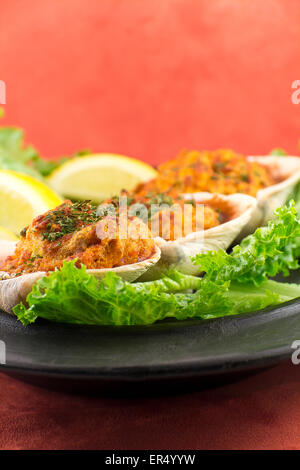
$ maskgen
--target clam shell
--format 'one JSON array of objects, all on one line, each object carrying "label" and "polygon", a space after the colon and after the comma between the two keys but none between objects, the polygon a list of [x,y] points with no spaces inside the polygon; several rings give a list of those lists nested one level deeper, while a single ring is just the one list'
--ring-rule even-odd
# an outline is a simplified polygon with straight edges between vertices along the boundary
[{"label": "clam shell", "polygon": [[228,203],[234,211],[234,218],[227,222],[215,227],[199,232],[193,232],[184,237],[171,241],[167,241],[159,237],[155,237],[156,244],[161,248],[161,258],[158,263],[147,271],[139,280],[144,281],[155,279],[159,277],[161,273],[170,268],[175,268],[184,273],[189,274],[199,274],[199,268],[194,265],[190,259],[190,257],[200,253],[222,249],[226,250],[234,241],[238,241],[252,231],[254,225],[259,225],[262,215],[257,209],[257,200],[251,196],[243,194],[236,194],[227,196],[218,194],[206,193],[194,193],[183,196],[189,199],[195,199],[195,201],[208,201],[214,198],[218,198],[223,201]]},{"label": "clam shell", "polygon": [[300,158],[295,156],[251,156],[247,157],[250,161],[257,162],[268,168],[279,178],[285,178],[279,183],[265,188],[257,192],[258,208],[263,214],[261,222],[261,225],[265,225],[268,221],[272,219],[274,215],[274,210],[282,206],[286,203],[295,187],[300,181]]},{"label": "clam shell", "polygon": [[[6,272],[0,271],[0,283],[0,309],[8,313],[13,314],[12,310],[14,306],[21,302],[26,303],[26,297],[32,289],[33,284],[39,279],[47,274],[44,272],[29,273],[18,277],[10,278]],[[114,272],[123,279],[129,282],[133,282],[159,261],[161,253],[159,247],[155,244],[155,251],[152,257],[140,262],[114,268],[94,269],[87,270],[87,272],[93,275],[98,279],[103,278],[107,272]]]}]

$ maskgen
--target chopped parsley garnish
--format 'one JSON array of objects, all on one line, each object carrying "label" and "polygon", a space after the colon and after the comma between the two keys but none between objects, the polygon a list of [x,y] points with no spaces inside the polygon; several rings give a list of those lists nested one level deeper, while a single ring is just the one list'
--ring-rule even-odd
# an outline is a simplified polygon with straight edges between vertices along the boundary
[{"label": "chopped parsley garnish", "polygon": [[196,207],[196,201],[193,199],[189,200],[185,200],[185,204],[190,204],[194,207]]},{"label": "chopped parsley garnish", "polygon": [[223,170],[224,169],[226,165],[225,162],[215,162],[213,165],[213,167],[214,171],[218,172]]},{"label": "chopped parsley garnish", "polygon": [[148,201],[147,200],[147,204],[164,204],[171,205],[174,203],[174,199],[170,196],[166,195],[162,193],[159,193],[155,195]]},{"label": "chopped parsley garnish", "polygon": [[109,204],[104,204],[98,207],[97,212],[98,217],[101,218],[111,215],[115,215],[116,213],[116,207],[114,203],[107,203]]},{"label": "chopped parsley garnish", "polygon": [[57,240],[68,234],[75,232],[90,224],[95,223],[102,217],[97,214],[97,207],[92,205],[89,201],[84,201],[82,202],[78,202],[71,204],[63,204],[56,209],[50,212],[45,216],[44,220],[48,222],[45,229],[42,234],[42,239],[52,242]]},{"label": "chopped parsley garnish", "polygon": [[245,182],[249,182],[249,178],[247,174],[242,174],[241,177],[242,181]]},{"label": "chopped parsley garnish", "polygon": [[24,227],[20,232],[20,236],[23,237],[27,236],[26,235],[26,232],[28,227]]}]

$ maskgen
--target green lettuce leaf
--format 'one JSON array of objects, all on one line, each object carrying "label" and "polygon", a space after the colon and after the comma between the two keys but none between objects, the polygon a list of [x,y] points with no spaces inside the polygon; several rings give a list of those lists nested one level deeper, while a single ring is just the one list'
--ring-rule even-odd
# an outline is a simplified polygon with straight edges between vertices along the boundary
[{"label": "green lettuce leaf", "polygon": [[290,201],[294,201],[295,203],[295,208],[299,216],[300,212],[300,183],[297,183],[292,189],[287,198],[286,203],[287,205]]},{"label": "green lettuce leaf", "polygon": [[200,270],[206,273],[205,278],[214,281],[229,281],[236,280],[239,282],[252,282],[257,285],[261,284],[269,277],[273,277],[280,273],[287,277],[290,271],[299,267],[298,261],[300,242],[300,224],[293,200],[288,205],[278,209],[275,212],[277,218],[269,222],[268,226],[259,228],[254,233],[243,240],[240,245],[235,246],[230,254],[222,250],[197,255],[193,258],[193,262],[198,265]]},{"label": "green lettuce leaf", "polygon": [[21,129],[10,127],[2,127],[0,130],[0,168],[10,170],[16,171],[27,174],[41,180],[41,174],[34,167],[32,162],[39,158],[35,149],[29,145],[24,147],[24,134]]},{"label": "green lettuce leaf", "polygon": [[274,281],[267,281],[258,287],[250,284],[244,285],[236,283],[225,282],[221,283],[182,274],[175,271],[156,281],[132,284],[124,281],[112,272],[108,273],[103,280],[97,281],[92,275],[88,274],[84,265],[79,270],[75,265],[75,261],[64,262],[62,268],[37,281],[27,298],[28,308],[21,303],[14,308],[14,312],[20,321],[25,325],[32,323],[39,317],[56,322],[97,325],[145,325],[169,318],[180,320],[191,318],[208,319],[237,314],[260,309],[270,305],[274,305],[300,296],[300,285],[283,285]]},{"label": "green lettuce leaf", "polygon": [[[72,323],[100,325],[141,325],[150,324],[168,317],[176,318],[180,320],[195,317],[200,317],[209,313],[215,309],[216,313],[223,314],[230,310],[231,305],[225,294],[228,288],[227,283],[223,283],[216,291],[216,284],[209,281],[199,282],[198,278],[190,275],[190,285],[186,276],[176,273],[171,277],[166,278],[160,283],[156,281],[143,283],[131,284],[122,280],[112,272],[108,273],[102,281],[97,281],[92,275],[88,274],[84,265],[79,269],[75,267],[74,261],[65,262],[62,268],[37,281],[27,299],[29,309],[20,304],[14,308],[14,312],[22,323],[26,324],[34,322],[38,316],[52,321]],[[197,293],[172,293],[194,286],[196,283],[198,287]],[[182,275],[182,286],[180,279]]]},{"label": "green lettuce leaf", "polygon": [[257,229],[255,233],[246,238],[228,254],[223,250],[196,255],[194,261],[206,275],[201,278],[172,271],[156,281],[129,284],[110,271],[101,282],[88,273],[83,265],[79,270],[75,265],[76,260],[64,263],[62,268],[53,272],[36,282],[26,299],[28,307],[20,303],[14,308],[14,312],[20,321],[25,325],[33,322],[39,317],[57,322],[98,325],[146,325],[169,318],[180,320],[191,318],[207,319],[253,311],[300,297],[300,286],[267,280],[279,273],[287,275],[290,269],[295,269],[299,267],[297,259],[300,245],[300,224],[294,204],[290,204],[276,211],[277,219],[270,222],[268,226]]},{"label": "green lettuce leaf", "polygon": [[285,156],[289,154],[284,150],[285,149],[280,148],[275,148],[270,151],[270,155],[277,156]]},{"label": "green lettuce leaf", "polygon": [[63,156],[56,160],[47,160],[39,156],[35,157],[32,161],[32,164],[34,167],[43,177],[47,177],[49,175],[57,168],[67,161],[68,161],[72,158],[73,158],[90,154],[92,152],[89,150],[81,150],[70,156]]},{"label": "green lettuce leaf", "polygon": [[11,127],[0,127],[0,169],[4,169],[16,171],[27,174],[41,180],[66,161],[73,157],[83,156],[91,153],[90,150],[82,150],[76,153],[71,157],[61,157],[56,160],[49,160],[42,158],[34,147],[24,144],[24,133],[22,129]]},{"label": "green lettuce leaf", "polygon": [[230,283],[230,287],[227,294],[229,299],[233,304],[233,313],[236,314],[244,313],[252,311],[256,311],[272,305],[276,305],[296,298],[300,296],[300,285],[296,284],[278,282],[270,280],[264,282],[259,286],[252,284],[244,284],[234,281]]}]

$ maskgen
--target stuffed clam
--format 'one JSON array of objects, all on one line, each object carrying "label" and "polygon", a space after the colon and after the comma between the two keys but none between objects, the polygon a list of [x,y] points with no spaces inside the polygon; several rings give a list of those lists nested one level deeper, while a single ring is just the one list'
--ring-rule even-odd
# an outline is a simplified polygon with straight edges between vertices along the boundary
[{"label": "stuffed clam", "polygon": [[[120,225],[118,218],[113,218],[107,214],[98,214],[97,209],[88,202],[76,203],[65,201],[62,205],[35,218],[31,224],[22,230],[20,240],[12,251],[12,245],[5,244],[0,251],[2,259],[0,266],[0,308],[10,314],[14,306],[21,301],[24,302],[34,283],[49,272],[61,267],[64,261],[75,259],[78,267],[85,264],[88,272],[101,279],[108,271],[113,271],[125,280],[133,282],[160,259],[160,250],[153,239],[147,226],[138,218],[130,217]],[[8,258],[4,256],[3,248],[8,250]]]},{"label": "stuffed clam", "polygon": [[173,193],[190,193],[207,192],[227,195],[239,193],[243,193],[257,198],[258,202],[257,210],[253,224],[252,229],[264,224],[273,216],[274,209],[278,208],[292,198],[299,199],[300,167],[300,158],[292,156],[246,156],[240,155],[230,150],[221,150],[212,151],[182,151],[177,157],[162,164],[158,168],[158,177],[151,181],[143,184],[137,188],[137,192]]},{"label": "stuffed clam", "polygon": [[259,224],[261,214],[257,212],[257,200],[249,195],[242,194],[224,195],[208,193],[177,194],[175,191],[163,193],[146,192],[142,189],[134,194],[123,191],[121,198],[113,198],[102,205],[103,210],[111,205],[121,211],[121,207],[125,205],[130,216],[136,216],[142,218],[143,222],[147,224],[155,241],[161,251],[160,261],[141,276],[140,280],[151,280],[158,277],[170,268],[175,268],[186,274],[198,274],[198,268],[191,262],[191,257],[201,252],[212,250],[227,249],[234,242],[251,233],[253,223]]},{"label": "stuffed clam", "polygon": [[198,268],[192,263],[191,258],[199,253],[229,248],[233,242],[239,240],[250,233],[249,228],[257,215],[257,202],[255,198],[244,194],[236,194],[228,196],[208,193],[183,194],[172,200],[172,206],[162,208],[149,217],[148,223],[155,241],[161,251],[161,257],[158,263],[145,272],[140,279],[144,281],[158,278],[161,274],[171,268],[175,268],[180,271],[187,274],[199,274]]}]

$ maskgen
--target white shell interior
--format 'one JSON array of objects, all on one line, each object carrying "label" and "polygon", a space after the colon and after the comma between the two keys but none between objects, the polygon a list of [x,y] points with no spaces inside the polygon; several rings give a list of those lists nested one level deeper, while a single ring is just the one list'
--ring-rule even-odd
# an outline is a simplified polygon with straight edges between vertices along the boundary
[{"label": "white shell interior", "polygon": [[258,208],[262,211],[263,215],[261,222],[262,225],[266,224],[269,220],[273,218],[274,210],[284,205],[296,184],[300,181],[300,157],[292,156],[250,156],[247,158],[251,161],[255,161],[268,168],[277,178],[285,178],[280,183],[265,188],[257,192]]},{"label": "white shell interior", "polygon": [[171,267],[177,269],[186,274],[198,274],[198,269],[192,262],[190,257],[202,252],[215,251],[221,249],[225,250],[236,240],[238,240],[252,232],[254,226],[259,225],[261,218],[261,214],[257,209],[257,200],[250,196],[242,194],[236,194],[227,196],[208,193],[195,193],[184,196],[188,199],[194,199],[199,202],[204,202],[216,197],[228,203],[235,212],[235,217],[227,222],[215,227],[209,229],[191,233],[184,237],[171,241],[167,241],[157,236],[155,240],[161,250],[161,257],[160,261],[143,275],[140,280],[149,280],[157,278],[162,272]]}]

